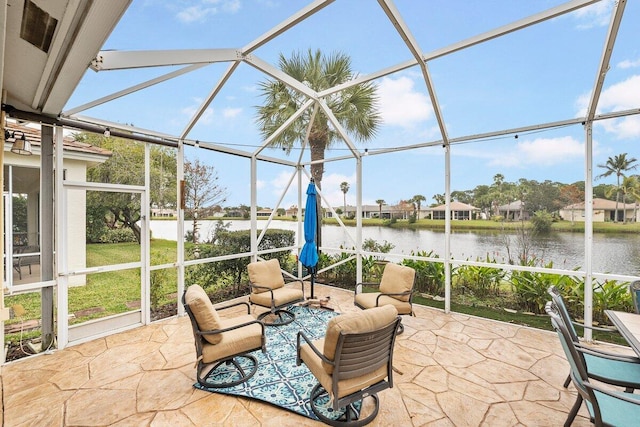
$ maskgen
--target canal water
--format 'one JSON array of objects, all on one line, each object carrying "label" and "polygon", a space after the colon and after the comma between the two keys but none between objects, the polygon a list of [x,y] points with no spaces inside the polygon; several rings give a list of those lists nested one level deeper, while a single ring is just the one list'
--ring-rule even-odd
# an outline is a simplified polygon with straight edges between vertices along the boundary
[{"label": "canal water", "polygon": [[[593,272],[629,275],[640,275],[640,234],[623,234],[595,233],[593,239]],[[451,251],[455,259],[472,260],[490,258],[502,263],[507,261],[510,252],[512,258],[516,258],[521,248],[516,234],[477,230],[469,231],[451,232]],[[391,252],[409,255],[417,251],[433,252],[443,258],[445,244],[444,232],[429,230],[400,229],[378,226],[362,227],[363,240],[372,239],[379,243],[390,242],[394,247]],[[530,242],[529,253],[545,263],[552,261],[554,268],[571,269],[584,266],[584,235],[580,233],[555,232],[544,236],[536,236]],[[344,228],[325,224],[322,228],[322,245],[328,248],[354,248],[355,227]],[[151,221],[152,237],[172,240],[176,240],[176,221]],[[199,221],[200,235],[206,238],[215,228],[216,221]],[[296,221],[271,221],[270,227],[295,231],[297,227]],[[224,221],[231,224],[229,230],[240,230],[250,228],[250,221]],[[192,223],[185,221],[185,230],[191,230]],[[262,228],[267,221],[259,221],[257,227]]]}]

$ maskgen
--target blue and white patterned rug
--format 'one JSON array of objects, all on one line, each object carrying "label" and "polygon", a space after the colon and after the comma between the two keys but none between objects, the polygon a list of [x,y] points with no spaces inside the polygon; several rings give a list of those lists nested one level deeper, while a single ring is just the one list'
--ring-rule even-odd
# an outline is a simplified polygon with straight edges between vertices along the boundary
[{"label": "blue and white patterned rug", "polygon": [[[247,381],[236,386],[224,388],[208,388],[196,383],[194,387],[203,390],[212,392],[246,397],[266,402],[313,419],[318,419],[312,411],[308,401],[312,389],[317,384],[317,380],[304,364],[296,367],[296,341],[298,331],[302,331],[312,340],[321,338],[325,335],[327,322],[338,313],[326,310],[292,306],[287,309],[295,313],[295,320],[287,325],[266,327],[266,346],[267,352],[256,351],[252,353],[258,360],[258,369],[254,376]],[[223,365],[208,375],[211,380],[217,382],[225,381],[231,374]],[[329,407],[326,412],[332,412]]]}]

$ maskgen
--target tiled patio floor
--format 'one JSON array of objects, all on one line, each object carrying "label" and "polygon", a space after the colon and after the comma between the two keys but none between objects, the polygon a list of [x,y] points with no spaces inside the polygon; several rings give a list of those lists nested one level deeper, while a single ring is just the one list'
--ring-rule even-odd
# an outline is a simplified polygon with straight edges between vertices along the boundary
[{"label": "tiled patio floor", "polygon": [[[312,426],[320,423],[260,402],[196,390],[192,386],[195,380],[193,338],[188,317],[171,319],[55,352],[11,363],[2,367],[2,415],[5,426],[216,426]],[[405,331],[397,340],[393,365],[403,374],[394,374],[394,388],[380,393],[381,411],[371,426],[561,426],[575,398],[573,386],[567,391],[561,386],[569,370],[556,335],[548,332],[456,314],[445,314],[440,311],[418,306],[415,318],[404,318]],[[352,303],[353,293],[316,284],[316,295],[331,295],[332,304],[340,313],[357,310]],[[573,426],[590,426],[583,407]]]}]

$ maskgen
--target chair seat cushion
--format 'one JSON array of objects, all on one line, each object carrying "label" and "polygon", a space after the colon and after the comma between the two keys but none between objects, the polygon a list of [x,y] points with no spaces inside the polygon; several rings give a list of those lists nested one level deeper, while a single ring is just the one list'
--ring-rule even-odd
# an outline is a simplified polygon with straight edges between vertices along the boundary
[{"label": "chair seat cushion", "polygon": [[[338,386],[338,396],[331,396],[335,399],[338,399],[363,389],[380,381],[385,379],[387,375],[386,365],[383,365],[374,372],[359,377],[351,378],[339,381]],[[320,357],[315,354],[308,344],[305,344],[300,347],[301,358],[309,369],[327,392],[332,393],[333,378],[327,372]],[[320,339],[313,342],[314,346],[319,349],[325,348],[325,339]]]},{"label": "chair seat cushion", "polygon": [[602,378],[620,384],[630,383],[631,384],[640,384],[640,364],[638,363],[611,360],[601,357],[594,356],[589,354],[584,354],[584,357],[589,375],[598,379]]},{"label": "chair seat cushion", "polygon": [[[203,363],[211,363],[229,356],[249,352],[259,348],[262,346],[261,338],[262,330],[259,324],[256,323],[219,334],[221,340],[216,344],[204,343],[202,352],[203,358]],[[256,320],[252,315],[242,315],[228,319],[221,319],[221,329]]]},{"label": "chair seat cushion", "polygon": [[[415,271],[413,268],[393,263],[388,263],[385,267],[381,280],[379,288],[380,292],[388,294],[394,294],[406,292],[409,292],[413,289],[415,277]],[[409,294],[401,296],[394,296],[391,297],[403,301],[408,302],[410,298]]]},{"label": "chair seat cushion", "polygon": [[[207,331],[220,329],[221,320],[206,292],[198,284],[193,284],[187,290],[185,296],[185,302],[189,307],[193,314],[198,325],[199,331]],[[204,339],[212,344],[216,344],[223,338],[219,335],[205,335]]]},{"label": "chair seat cushion", "polygon": [[[278,259],[275,258],[267,261],[255,262],[250,263],[247,268],[249,277],[249,280],[252,284],[273,289],[283,288],[285,284],[284,280]],[[261,293],[266,292],[269,290],[257,288],[252,288],[252,293]]]},{"label": "chair seat cushion", "polygon": [[[302,290],[291,287],[283,287],[273,291],[274,301],[274,306],[279,307],[294,302],[299,301],[303,299],[303,294]],[[271,292],[263,292],[261,293],[252,293],[249,297],[251,303],[266,307],[271,307]]]},{"label": "chair seat cushion", "polygon": [[[378,307],[368,310],[342,314],[335,317],[329,320],[323,346],[323,353],[326,358],[333,361],[335,357],[335,353],[339,337],[341,333],[347,334],[354,333],[365,333],[375,331],[384,327],[395,321],[398,313],[394,306],[389,305]],[[333,374],[333,366],[325,362],[322,362],[324,368],[328,375]]]},{"label": "chair seat cushion", "polygon": [[[398,300],[398,299],[382,295],[378,301],[379,306],[392,305],[396,308],[398,314],[405,315],[410,315],[412,312],[412,307],[410,303]],[[378,292],[374,292],[372,293],[360,293],[355,295],[354,301],[355,305],[364,309],[370,309],[376,307],[376,299],[382,293]]]}]

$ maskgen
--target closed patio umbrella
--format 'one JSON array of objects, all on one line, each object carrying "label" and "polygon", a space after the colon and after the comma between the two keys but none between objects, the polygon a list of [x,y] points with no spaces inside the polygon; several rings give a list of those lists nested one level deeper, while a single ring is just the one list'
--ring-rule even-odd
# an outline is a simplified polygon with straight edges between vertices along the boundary
[{"label": "closed patio umbrella", "polygon": [[304,218],[304,232],[305,242],[299,256],[300,263],[307,268],[311,273],[311,298],[314,298],[314,284],[316,267],[318,262],[318,252],[316,244],[316,237],[317,217],[316,208],[317,204],[316,197],[316,187],[313,179],[311,179],[306,192],[307,196]]}]

